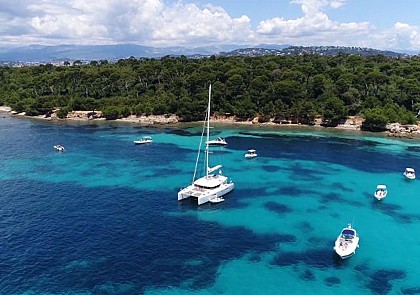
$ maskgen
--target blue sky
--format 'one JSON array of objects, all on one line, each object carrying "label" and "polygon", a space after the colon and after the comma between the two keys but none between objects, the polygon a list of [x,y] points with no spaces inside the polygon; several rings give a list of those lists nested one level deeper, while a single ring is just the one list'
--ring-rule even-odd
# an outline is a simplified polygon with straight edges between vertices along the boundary
[{"label": "blue sky", "polygon": [[33,0],[18,1],[11,5],[9,0],[0,0],[0,46],[22,46],[32,44],[54,45],[61,44],[108,44],[127,43],[152,46],[182,46],[189,47],[239,44],[243,45],[272,44],[355,46],[391,50],[411,50],[420,52],[420,0],[220,0]]}]

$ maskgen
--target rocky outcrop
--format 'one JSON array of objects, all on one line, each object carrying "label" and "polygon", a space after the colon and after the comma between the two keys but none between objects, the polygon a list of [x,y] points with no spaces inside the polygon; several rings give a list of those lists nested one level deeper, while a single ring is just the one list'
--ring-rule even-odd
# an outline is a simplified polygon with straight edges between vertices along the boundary
[{"label": "rocky outcrop", "polygon": [[360,130],[364,120],[364,118],[357,116],[349,116],[343,124],[339,124],[337,127],[339,128],[346,129]]},{"label": "rocky outcrop", "polygon": [[145,116],[147,115],[137,116],[133,115],[126,118],[118,119],[115,121],[121,121],[125,122],[138,123],[150,125],[157,125],[174,124],[179,122],[179,117],[175,115],[153,115]]},{"label": "rocky outcrop", "polygon": [[105,120],[106,119],[102,117],[102,112],[100,111],[73,111],[68,113],[66,118],[70,120],[84,120],[89,121],[87,120],[101,119]]},{"label": "rocky outcrop", "polygon": [[413,138],[413,135],[416,134],[420,133],[420,130],[418,125],[402,125],[399,123],[390,123],[392,124],[387,124],[386,128],[387,130],[388,136],[392,137],[405,138]]}]

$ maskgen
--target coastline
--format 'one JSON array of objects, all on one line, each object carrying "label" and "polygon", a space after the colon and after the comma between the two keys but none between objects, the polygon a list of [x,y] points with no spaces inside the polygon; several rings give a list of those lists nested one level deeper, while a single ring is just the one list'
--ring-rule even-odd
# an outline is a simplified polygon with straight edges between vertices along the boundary
[{"label": "coastline", "polygon": [[[211,120],[213,124],[222,126],[225,125],[234,127],[245,126],[271,130],[284,128],[291,129],[301,129],[321,131],[347,131],[353,134],[374,134],[403,139],[420,139],[420,130],[419,125],[411,125],[407,126],[396,123],[388,124],[386,131],[380,132],[373,132],[365,131],[361,129],[363,118],[356,116],[349,116],[344,124],[340,124],[334,127],[326,127],[321,125],[322,119],[316,119],[314,125],[307,125],[299,123],[284,122],[280,123],[276,123],[271,120],[267,122],[259,122],[257,118],[245,121],[236,120],[234,116],[225,117],[213,116]],[[110,120],[103,119],[101,111],[74,111],[69,113],[65,119],[59,119],[54,111],[50,116],[43,115],[35,116],[28,116],[24,113],[18,113],[13,111],[10,107],[4,106],[0,106],[0,113],[9,113],[11,116],[46,121],[68,123],[87,123],[110,122],[136,124],[146,126],[176,126],[202,123],[204,121],[184,122],[180,121],[178,116],[174,115],[160,115],[138,116],[132,115],[125,118]]]}]

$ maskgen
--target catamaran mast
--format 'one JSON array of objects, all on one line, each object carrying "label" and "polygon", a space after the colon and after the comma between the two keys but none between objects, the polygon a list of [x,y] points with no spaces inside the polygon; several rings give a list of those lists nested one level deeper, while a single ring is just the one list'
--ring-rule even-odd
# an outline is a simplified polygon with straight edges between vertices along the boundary
[{"label": "catamaran mast", "polygon": [[209,90],[209,95],[207,113],[207,126],[206,143],[206,147],[205,151],[206,155],[206,177],[208,177],[209,173],[209,141],[210,123],[210,109],[211,91],[211,85],[210,83]]}]

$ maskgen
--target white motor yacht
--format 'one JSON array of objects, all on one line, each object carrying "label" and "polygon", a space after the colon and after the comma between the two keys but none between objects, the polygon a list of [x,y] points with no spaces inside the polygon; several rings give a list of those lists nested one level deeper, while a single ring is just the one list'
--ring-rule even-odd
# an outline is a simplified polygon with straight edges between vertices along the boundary
[{"label": "white motor yacht", "polygon": [[152,143],[153,141],[151,137],[149,136],[145,136],[143,137],[139,140],[135,140],[134,143],[135,144],[143,144]]},{"label": "white motor yacht", "polygon": [[356,250],[359,246],[359,237],[356,231],[352,226],[350,223],[347,227],[342,230],[340,234],[337,238],[335,242],[334,249],[338,256],[339,256],[343,259],[349,258],[350,257],[355,254]]},{"label": "white motor yacht", "polygon": [[387,195],[387,189],[386,185],[378,185],[374,194],[374,196],[377,200],[381,200],[385,198]]},{"label": "white motor yacht", "polygon": [[249,150],[248,150],[246,154],[243,156],[246,158],[253,158],[257,157],[257,154],[255,149],[251,149]]},{"label": "white motor yacht", "polygon": [[58,150],[56,151],[64,152],[65,150],[64,146],[60,145],[54,145],[54,149]]},{"label": "white motor yacht", "polygon": [[406,168],[403,174],[407,179],[414,180],[416,178],[415,174],[415,170],[412,168]]},{"label": "white motor yacht", "polygon": [[209,146],[226,146],[228,144],[225,140],[224,138],[220,137],[218,137],[218,138],[214,140],[210,140],[206,142]]}]

